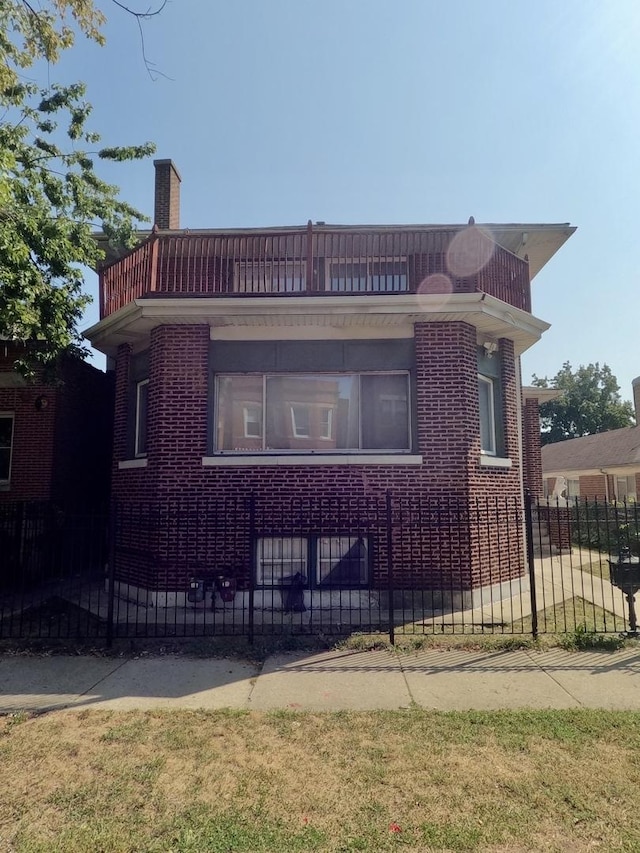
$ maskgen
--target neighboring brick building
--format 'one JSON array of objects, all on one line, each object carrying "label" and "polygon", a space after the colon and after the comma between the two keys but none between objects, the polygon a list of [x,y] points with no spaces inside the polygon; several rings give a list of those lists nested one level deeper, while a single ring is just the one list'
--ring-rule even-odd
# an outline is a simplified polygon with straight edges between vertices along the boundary
[{"label": "neighboring brick building", "polygon": [[109,495],[113,410],[112,378],[92,366],[75,358],[63,358],[48,382],[40,370],[34,381],[26,382],[14,368],[15,360],[25,352],[20,345],[0,341],[0,504],[26,501],[48,502],[86,506],[107,501]]},{"label": "neighboring brick building", "polygon": [[[101,321],[86,333],[94,346],[107,354],[116,372],[113,495],[121,504],[192,505],[218,525],[198,555],[204,564],[231,566],[241,589],[252,583],[258,592],[275,586],[286,567],[303,569],[310,595],[322,595],[324,573],[359,560],[363,570],[350,573],[352,592],[385,586],[384,543],[372,521],[365,541],[345,528],[345,520],[325,524],[321,538],[310,522],[294,536],[283,513],[291,498],[362,499],[389,491],[398,496],[415,495],[463,508],[454,535],[428,520],[393,570],[399,587],[440,591],[444,600],[453,583],[470,593],[465,602],[513,588],[523,574],[524,558],[521,527],[513,533],[509,553],[487,559],[495,532],[476,511],[479,500],[522,498],[522,409],[519,357],[549,326],[531,314],[530,281],[575,230],[568,225],[332,226],[321,223],[300,228],[180,231],[178,217],[179,175],[171,161],[156,161],[156,224],[152,233],[135,251],[101,270]],[[131,536],[116,565],[116,576],[136,599],[159,605],[184,598],[190,567],[168,526],[153,548]],[[251,496],[271,507],[273,536],[262,535],[253,546],[233,534],[233,518],[221,534],[219,503]],[[535,480],[540,466],[530,459],[527,476]]]}]

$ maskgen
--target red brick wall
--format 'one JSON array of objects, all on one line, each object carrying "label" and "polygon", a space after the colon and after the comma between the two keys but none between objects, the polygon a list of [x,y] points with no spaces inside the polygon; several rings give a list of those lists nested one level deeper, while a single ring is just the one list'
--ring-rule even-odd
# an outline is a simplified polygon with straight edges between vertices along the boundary
[{"label": "red brick wall", "polygon": [[529,489],[534,501],[543,497],[543,484],[541,454],[541,439],[538,400],[528,399],[524,402],[523,411],[523,477],[524,487]]},{"label": "red brick wall", "polygon": [[[114,496],[123,502],[158,501],[168,514],[150,532],[150,540],[119,560],[119,574],[130,573],[143,585],[170,584],[183,588],[191,563],[235,567],[246,579],[250,570],[244,510],[238,508],[238,524],[229,515],[228,501],[243,501],[254,494],[265,514],[264,523],[273,530],[287,528],[291,498],[324,499],[331,507],[339,497],[354,504],[367,498],[382,500],[387,489],[393,493],[394,504],[408,494],[435,501],[420,524],[414,520],[394,527],[396,540],[394,574],[398,587],[469,587],[473,584],[495,582],[519,575],[522,565],[519,526],[505,511],[501,528],[513,546],[508,553],[484,516],[481,534],[470,533],[475,523],[473,514],[487,495],[493,500],[519,497],[519,480],[515,362],[511,341],[501,341],[506,449],[515,464],[507,471],[479,467],[480,445],[475,328],[463,323],[415,324],[416,369],[417,445],[425,463],[420,466],[333,465],[329,466],[202,467],[202,457],[207,455],[209,392],[208,362],[209,326],[162,326],[152,331],[149,368],[149,420],[147,468],[114,471]],[[126,409],[129,353],[122,347],[118,355],[115,448],[117,461],[126,453]],[[383,521],[371,525],[378,585],[384,585],[386,574],[386,535]],[[181,526],[184,542],[171,522],[171,507],[177,512],[177,502],[192,508],[198,543]],[[345,516],[337,523],[323,522],[324,532],[344,532]],[[151,549],[155,557],[150,562],[140,558]],[[448,502],[455,510],[438,512]]]},{"label": "red brick wall", "polygon": [[[8,489],[0,486],[0,503],[29,500],[47,501],[51,496],[55,424],[58,392],[54,386],[45,384],[40,375],[34,382],[22,387],[0,388],[0,412],[14,413],[13,445],[10,484]],[[0,342],[0,372],[6,373],[13,372],[13,366],[21,351],[14,347]],[[40,410],[36,410],[36,400],[41,396],[45,397],[48,405]]]},{"label": "red brick wall", "polygon": [[[606,498],[607,494],[607,486],[605,480],[605,475],[588,475],[579,477],[580,489],[580,497],[590,499],[597,499],[602,500]],[[610,477],[609,489],[613,489],[613,483]],[[609,491],[609,495],[613,497],[613,491]]]}]

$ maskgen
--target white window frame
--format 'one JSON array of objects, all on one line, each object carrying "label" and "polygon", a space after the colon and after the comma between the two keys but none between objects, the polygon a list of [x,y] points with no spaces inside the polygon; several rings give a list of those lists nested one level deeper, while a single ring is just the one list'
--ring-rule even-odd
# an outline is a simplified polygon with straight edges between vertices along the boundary
[{"label": "white window frame", "polygon": [[[489,409],[488,414],[489,418],[490,436],[493,447],[487,448],[482,446],[482,430],[480,430],[481,453],[488,456],[497,456],[497,439],[496,428],[495,405],[495,380],[491,377],[478,373],[478,383],[483,383],[489,388],[488,401]],[[482,418],[480,414],[480,425],[482,422]],[[480,393],[478,398],[480,406]]]},{"label": "white window frame", "polygon": [[9,486],[11,479],[12,464],[15,428],[15,412],[6,412],[0,412],[0,418],[4,419],[11,420],[11,427],[10,442],[7,448],[1,448],[4,450],[9,449],[9,455],[8,474],[7,478],[0,478],[0,486]]},{"label": "white window frame", "polygon": [[[334,409],[330,406],[320,406],[320,433],[319,438],[323,440],[331,440],[333,435],[333,417]],[[327,416],[325,421],[325,415]]]},{"label": "white window frame", "polygon": [[[635,474],[631,475],[616,475],[615,480],[615,493],[617,501],[623,501],[625,500],[630,503],[636,501],[637,492],[636,491],[636,479]],[[620,497],[619,480],[625,480],[625,488],[626,496]],[[631,482],[632,488],[628,488]]]},{"label": "white window frame", "polygon": [[[283,585],[273,581],[273,565],[282,567],[282,576],[291,576],[299,572],[305,577],[305,583],[308,583],[309,576],[308,567],[309,541],[307,537],[284,536],[275,536],[271,537],[259,537],[256,542],[256,584],[261,587],[278,588]],[[294,543],[300,543],[300,557],[292,555],[293,551],[288,556],[273,554],[279,547],[284,552],[283,543]],[[264,568],[267,563],[272,567],[270,574],[271,580],[265,583]],[[271,554],[265,555],[265,550],[269,550]],[[289,565],[289,572],[284,568]]]},{"label": "white window frame", "polygon": [[[149,385],[149,379],[145,379],[136,383],[135,425],[134,440],[134,458],[147,458],[147,451],[142,451],[139,449],[141,436],[140,431],[140,405],[141,387]],[[147,397],[147,410],[146,414],[147,432],[148,434],[148,395]],[[145,436],[145,441],[147,440],[147,436]]]},{"label": "white window frame", "polygon": [[[290,410],[292,426],[293,437],[298,439],[309,438],[311,431],[311,412],[310,410],[311,404],[292,402],[290,405]],[[307,432],[303,432],[296,416],[296,409],[302,409],[306,411],[307,423]]]},{"label": "white window frame", "polygon": [[[257,403],[250,403],[243,406],[243,417],[244,437],[254,439],[258,438],[262,439],[263,435],[263,427],[262,406]],[[259,430],[255,434],[249,431],[249,424],[256,424]],[[257,420],[250,416],[249,418],[250,410],[258,411],[258,418]]]}]

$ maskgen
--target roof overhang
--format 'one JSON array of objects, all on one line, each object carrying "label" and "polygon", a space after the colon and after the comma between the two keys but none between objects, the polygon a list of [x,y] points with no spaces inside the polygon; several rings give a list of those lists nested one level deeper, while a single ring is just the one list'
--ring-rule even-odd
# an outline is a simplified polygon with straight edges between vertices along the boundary
[{"label": "roof overhang", "polygon": [[561,398],[564,394],[563,389],[543,388],[532,386],[522,386],[522,397],[524,401],[531,400],[537,400],[540,404],[552,401]]},{"label": "roof overhang", "polygon": [[517,356],[539,340],[549,324],[496,298],[480,293],[447,294],[396,294],[276,297],[152,298],[138,299],[86,330],[85,335],[94,347],[112,357],[120,344],[128,343],[135,349],[143,349],[147,344],[151,330],[158,325],[182,325],[209,324],[213,338],[231,329],[251,340],[274,338],[280,329],[289,338],[332,337],[332,330],[343,330],[345,335],[366,333],[372,339],[386,336],[386,332],[413,334],[413,324],[417,322],[464,322],[476,327],[479,336],[488,339],[508,338],[513,342]]}]

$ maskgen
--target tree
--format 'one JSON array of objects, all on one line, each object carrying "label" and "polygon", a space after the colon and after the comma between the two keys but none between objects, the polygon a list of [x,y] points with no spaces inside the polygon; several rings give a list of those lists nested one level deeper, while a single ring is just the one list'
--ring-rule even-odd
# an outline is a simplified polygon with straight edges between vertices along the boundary
[{"label": "tree", "polygon": [[553,379],[533,377],[533,385],[542,388],[554,388],[564,391],[559,399],[541,404],[540,409],[542,428],[542,443],[546,444],[634,425],[634,413],[631,403],[620,398],[618,381],[607,365],[598,363],[581,366],[574,372],[569,361],[565,363]]},{"label": "tree", "polygon": [[[100,136],[86,126],[92,109],[85,97],[84,84],[51,85],[44,89],[23,79],[24,70],[42,60],[54,64],[61,52],[72,47],[77,32],[103,45],[101,28],[106,18],[92,0],[40,0],[37,8],[25,0],[0,0],[0,338],[27,344],[27,356],[20,365],[27,373],[33,361],[52,362],[64,351],[84,352],[77,326],[89,298],[82,292],[83,278],[81,266],[95,267],[104,255],[93,236],[96,229],[102,230],[111,243],[124,247],[134,246],[136,225],[147,218],[119,198],[119,189],[101,179],[95,170],[100,161],[136,160],[151,155],[156,148],[151,144],[107,148],[99,146]],[[159,12],[136,13],[115,0],[116,5],[140,19]]]}]

